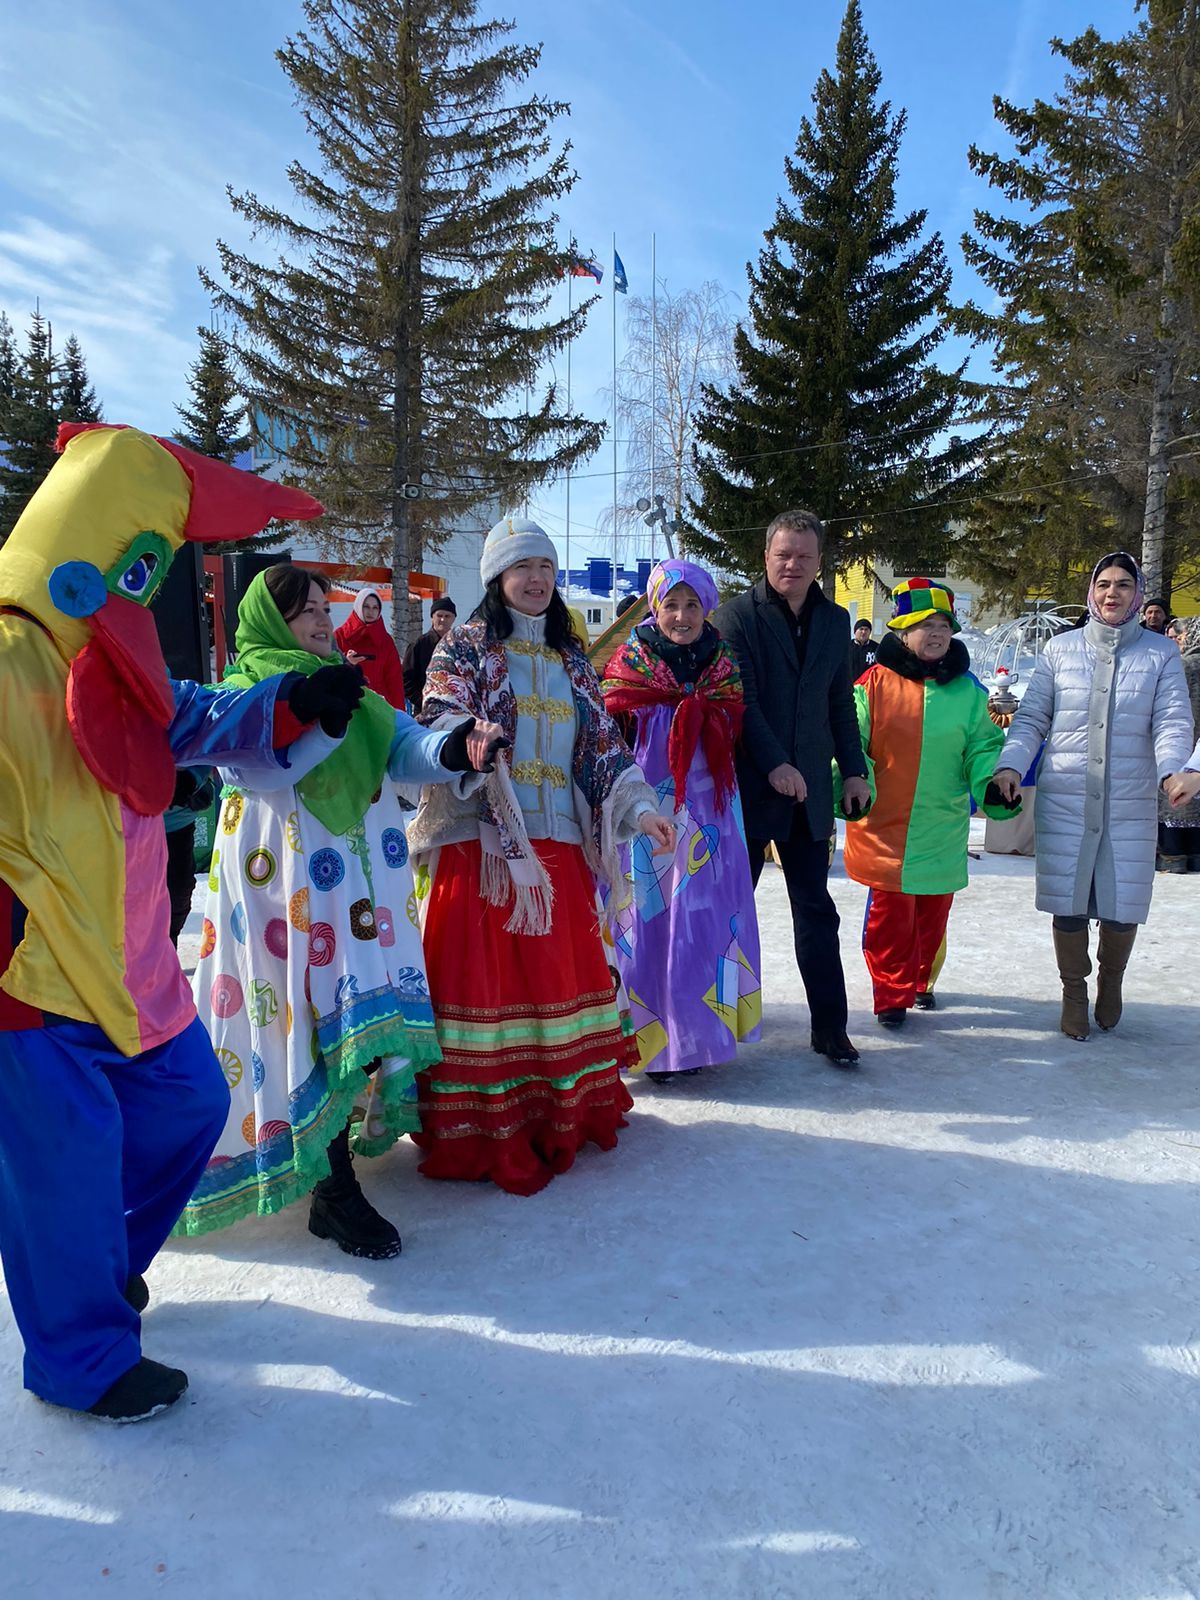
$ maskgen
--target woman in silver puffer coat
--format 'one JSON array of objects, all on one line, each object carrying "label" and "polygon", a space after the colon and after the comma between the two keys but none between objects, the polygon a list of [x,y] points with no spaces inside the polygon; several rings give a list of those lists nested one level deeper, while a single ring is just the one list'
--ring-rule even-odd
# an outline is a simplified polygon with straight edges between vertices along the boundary
[{"label": "woman in silver puffer coat", "polygon": [[1047,742],[1039,771],[1035,812],[1037,844],[1037,907],[1053,914],[1053,939],[1063,989],[1062,1032],[1079,1041],[1088,1037],[1088,920],[1100,920],[1095,1020],[1102,1030],[1114,1029],[1121,1015],[1121,982],[1139,924],[1147,920],[1154,875],[1158,792],[1190,759],[1193,747],[1192,713],[1179,651],[1173,642],[1143,629],[1138,618],[1145,591],[1141,571],[1131,556],[1119,551],[1097,562],[1089,588],[1087,625],[1053,638],[1037,665],[997,763],[995,779],[1002,792],[1015,794],[1043,739]]}]

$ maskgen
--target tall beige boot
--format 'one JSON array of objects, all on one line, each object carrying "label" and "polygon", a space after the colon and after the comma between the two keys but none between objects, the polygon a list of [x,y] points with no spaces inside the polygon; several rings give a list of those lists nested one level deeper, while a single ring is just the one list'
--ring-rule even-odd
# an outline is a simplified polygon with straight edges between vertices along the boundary
[{"label": "tall beige boot", "polygon": [[1136,926],[1125,931],[1115,929],[1101,921],[1098,950],[1098,982],[1094,1013],[1097,1026],[1104,1031],[1110,1031],[1116,1027],[1122,1015],[1122,980],[1137,933]]},{"label": "tall beige boot", "polygon": [[1088,952],[1088,927],[1075,931],[1067,931],[1053,927],[1053,940],[1063,993],[1060,1027],[1064,1034],[1079,1041],[1085,1041],[1089,1037],[1088,1001],[1086,979],[1092,970]]}]

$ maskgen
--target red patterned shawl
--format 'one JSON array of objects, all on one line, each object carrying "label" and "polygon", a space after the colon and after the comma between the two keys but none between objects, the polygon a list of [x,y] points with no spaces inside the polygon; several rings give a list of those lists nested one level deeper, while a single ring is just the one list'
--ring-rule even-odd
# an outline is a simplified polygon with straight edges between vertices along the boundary
[{"label": "red patterned shawl", "polygon": [[635,635],[614,654],[603,674],[602,689],[608,711],[635,715],[641,709],[658,705],[675,706],[668,737],[668,762],[673,781],[676,810],[683,805],[688,771],[700,743],[714,781],[717,810],[723,810],[736,788],[734,753],[744,714],[743,691],[737,661],[724,641],[692,685],[681,685],[665,662],[653,652]]}]

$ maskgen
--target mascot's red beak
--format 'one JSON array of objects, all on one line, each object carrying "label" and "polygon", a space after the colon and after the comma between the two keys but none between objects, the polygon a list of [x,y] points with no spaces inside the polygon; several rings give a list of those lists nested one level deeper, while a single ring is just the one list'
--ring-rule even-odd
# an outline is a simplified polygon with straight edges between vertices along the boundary
[{"label": "mascot's red beak", "polygon": [[[168,808],[174,791],[175,766],[166,732],[174,714],[174,699],[153,618],[145,605],[111,593],[102,606],[89,617],[94,635],[73,660],[68,679],[66,709],[75,744],[95,779],[142,815],[159,815]],[[156,441],[176,458],[190,480],[192,490],[184,538],[196,542],[244,539],[262,531],[271,520],[307,520],[322,514],[324,508],[311,495],[200,455],[166,438]],[[60,452],[76,434],[114,425],[69,422],[60,426],[55,446]]]}]

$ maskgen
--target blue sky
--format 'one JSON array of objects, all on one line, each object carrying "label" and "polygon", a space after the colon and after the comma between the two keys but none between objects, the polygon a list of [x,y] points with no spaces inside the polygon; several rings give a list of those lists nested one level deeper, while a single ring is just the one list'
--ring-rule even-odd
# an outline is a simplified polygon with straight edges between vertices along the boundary
[{"label": "blue sky", "polygon": [[[36,298],[53,321],[57,343],[74,331],[83,343],[108,418],[163,432],[173,429],[199,322],[209,319],[196,265],[215,265],[214,239],[244,239],[225,197],[226,184],[287,204],[286,164],[306,152],[304,128],[272,52],[301,22],[299,0],[177,0],[172,4],[0,0],[0,304],[20,330]],[[782,183],[782,168],[821,68],[831,64],[845,0],[648,0],[640,7],[618,0],[504,0],[481,14],[514,16],[521,36],[545,43],[538,89],[573,106],[564,126],[581,179],[562,207],[562,227],[606,265],[603,296],[572,357],[574,402],[600,417],[611,366],[610,249],[614,229],[633,293],[649,293],[651,232],[657,233],[659,278],[677,290],[714,277],[742,301],[747,261],[755,258]],[[924,207],[949,246],[959,296],[973,292],[956,241],[987,192],[969,173],[965,150],[972,141],[994,148],[993,93],[1025,102],[1054,92],[1062,74],[1046,43],[1054,32],[1070,38],[1091,24],[1112,36],[1134,22],[1133,0],[864,0],[865,22],[891,104],[909,112],[898,191],[902,207]],[[588,475],[572,486],[572,559],[606,550],[593,525],[611,495],[611,481]],[[566,496],[560,483],[539,492],[536,510],[562,546]],[[612,464],[609,444],[585,471],[599,475]]]}]

